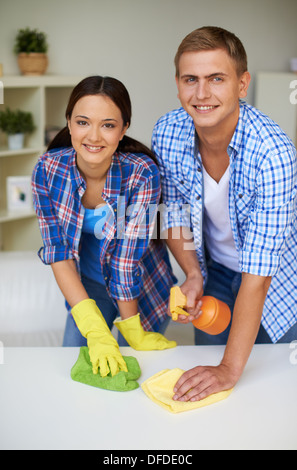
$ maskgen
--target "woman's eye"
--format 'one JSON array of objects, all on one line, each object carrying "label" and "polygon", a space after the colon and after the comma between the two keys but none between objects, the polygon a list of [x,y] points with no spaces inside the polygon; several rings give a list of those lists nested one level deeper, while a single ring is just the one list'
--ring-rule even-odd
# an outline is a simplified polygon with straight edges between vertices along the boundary
[{"label": "woman's eye", "polygon": [[115,125],[110,123],[106,123],[105,122],[104,127],[108,129],[112,129],[116,126]]},{"label": "woman's eye", "polygon": [[80,120],[78,122],[77,120],[77,124],[80,126],[83,126],[87,125],[87,121]]}]

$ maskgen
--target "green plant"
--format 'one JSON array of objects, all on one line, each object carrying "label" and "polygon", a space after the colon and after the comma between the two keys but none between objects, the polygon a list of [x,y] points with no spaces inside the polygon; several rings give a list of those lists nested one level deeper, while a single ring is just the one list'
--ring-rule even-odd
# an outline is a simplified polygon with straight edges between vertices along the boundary
[{"label": "green plant", "polygon": [[48,49],[47,39],[45,33],[40,32],[36,29],[25,28],[19,30],[15,40],[14,52],[17,54],[22,53],[29,53],[33,52],[42,53],[46,53]]},{"label": "green plant", "polygon": [[14,111],[7,107],[5,111],[0,111],[0,129],[5,133],[10,135],[20,133],[31,133],[35,128],[32,115],[30,112],[26,112],[19,110]]}]

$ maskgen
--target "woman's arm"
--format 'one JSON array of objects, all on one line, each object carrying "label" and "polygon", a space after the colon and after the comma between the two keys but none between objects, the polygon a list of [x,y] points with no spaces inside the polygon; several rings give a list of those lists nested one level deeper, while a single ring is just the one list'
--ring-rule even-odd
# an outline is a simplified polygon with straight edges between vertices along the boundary
[{"label": "woman's arm", "polygon": [[52,264],[51,265],[56,281],[63,295],[71,307],[73,307],[83,300],[88,299],[89,297],[80,279],[75,263],[74,259],[69,259],[67,260],[59,261]]},{"label": "woman's arm", "polygon": [[[70,259],[71,260],[60,261],[52,264],[51,266],[57,283],[63,295],[71,307],[73,307],[83,300],[88,299],[89,297],[79,277],[74,260]],[[137,314],[138,312],[138,303],[137,299],[130,301],[122,301],[118,300],[117,302],[121,318],[125,319]]]}]

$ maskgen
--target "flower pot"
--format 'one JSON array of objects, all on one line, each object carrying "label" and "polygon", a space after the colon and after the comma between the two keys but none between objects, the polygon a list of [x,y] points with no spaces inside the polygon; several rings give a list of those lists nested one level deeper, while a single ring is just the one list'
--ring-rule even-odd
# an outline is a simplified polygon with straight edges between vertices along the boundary
[{"label": "flower pot", "polygon": [[23,148],[24,144],[24,134],[20,133],[16,134],[14,134],[8,135],[8,146],[9,150],[19,150]]},{"label": "flower pot", "polygon": [[48,56],[44,53],[18,53],[18,65],[22,74],[25,75],[41,75],[45,73],[48,65]]}]

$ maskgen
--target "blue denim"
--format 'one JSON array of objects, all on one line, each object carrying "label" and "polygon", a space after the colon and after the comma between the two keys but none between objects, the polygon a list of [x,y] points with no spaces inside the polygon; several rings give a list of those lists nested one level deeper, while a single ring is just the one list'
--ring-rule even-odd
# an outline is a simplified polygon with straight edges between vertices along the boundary
[{"label": "blue denim", "polygon": [[[210,259],[207,264],[208,270],[208,280],[204,290],[204,295],[207,295],[215,297],[229,305],[232,315],[235,302],[241,283],[242,275],[229,269],[226,267]],[[195,328],[195,344],[200,345],[226,345],[230,330],[231,322],[227,329],[222,333],[218,335],[210,335]],[[292,341],[297,339],[297,323],[277,342],[280,343],[289,343]],[[262,325],[261,324],[256,340],[255,344],[263,344],[272,343],[271,339]]]},{"label": "blue denim", "polygon": [[[84,276],[82,276],[81,280],[90,298],[94,299],[97,305],[104,317],[109,328],[112,329],[113,321],[119,316],[119,312],[108,294],[105,286]],[[87,346],[87,340],[81,334],[71,314],[68,314],[67,317],[64,335],[63,344],[64,347],[74,347]],[[119,346],[129,346],[124,337],[118,331],[118,338],[117,338]],[[160,327],[158,331],[163,334],[167,327],[171,317],[167,317]]]}]

